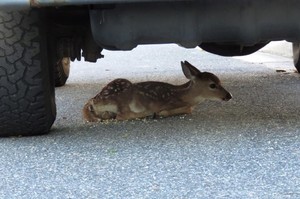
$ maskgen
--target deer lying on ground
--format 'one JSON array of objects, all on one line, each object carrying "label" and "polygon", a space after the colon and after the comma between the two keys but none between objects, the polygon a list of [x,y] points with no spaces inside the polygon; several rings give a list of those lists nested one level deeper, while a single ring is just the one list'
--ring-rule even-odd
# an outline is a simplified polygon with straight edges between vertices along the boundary
[{"label": "deer lying on ground", "polygon": [[83,112],[83,118],[89,122],[101,121],[110,119],[123,120],[127,120],[137,118],[142,118],[155,115],[165,117],[175,115],[191,113],[195,106],[206,99],[229,101],[233,96],[221,86],[219,78],[211,73],[205,72],[201,72],[187,61],[181,63],[182,69],[184,74],[190,81],[181,85],[172,85],[167,83],[150,81],[137,83],[132,83],[128,80],[124,79],[115,79],[103,88],[101,92],[91,99],[84,105]]}]

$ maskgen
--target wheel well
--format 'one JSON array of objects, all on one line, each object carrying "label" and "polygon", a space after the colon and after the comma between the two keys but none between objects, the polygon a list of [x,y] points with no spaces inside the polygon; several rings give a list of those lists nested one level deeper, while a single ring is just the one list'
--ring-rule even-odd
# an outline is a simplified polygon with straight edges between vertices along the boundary
[{"label": "wheel well", "polygon": [[88,8],[87,6],[82,6],[78,7],[73,7],[51,8],[46,8],[41,12],[46,12],[47,17],[48,35],[48,43],[54,43],[55,47],[56,55],[58,59],[65,57],[69,57],[73,61],[76,59],[80,61],[83,56],[85,59],[85,61],[96,62],[98,58],[102,58],[101,52],[103,49],[97,45],[93,38],[91,31],[90,24],[90,20]]}]

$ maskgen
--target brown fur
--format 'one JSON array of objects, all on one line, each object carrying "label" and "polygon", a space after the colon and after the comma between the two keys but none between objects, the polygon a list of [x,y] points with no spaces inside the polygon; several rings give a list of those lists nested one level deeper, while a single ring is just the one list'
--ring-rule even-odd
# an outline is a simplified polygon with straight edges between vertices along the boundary
[{"label": "brown fur", "polygon": [[124,79],[118,79],[114,80],[104,87],[100,93],[86,103],[83,109],[83,117],[90,122],[100,121],[110,119],[125,120],[137,118],[141,118],[153,115],[166,116],[191,113],[194,107],[199,103],[206,99],[218,99],[226,101],[232,99],[231,94],[222,87],[219,78],[212,73],[204,72],[203,73],[186,61],[181,63],[184,74],[190,81],[182,85],[174,85],[162,82],[154,82],[152,81],[136,83],[132,83],[128,80]]}]

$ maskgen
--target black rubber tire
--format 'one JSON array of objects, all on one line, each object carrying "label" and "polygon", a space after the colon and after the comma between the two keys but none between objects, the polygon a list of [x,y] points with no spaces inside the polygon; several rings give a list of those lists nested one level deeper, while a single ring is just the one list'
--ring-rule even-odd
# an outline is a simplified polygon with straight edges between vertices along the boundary
[{"label": "black rubber tire", "polygon": [[54,74],[53,67],[48,67],[47,47],[46,26],[43,16],[36,10],[8,12],[0,11],[0,103],[0,136],[18,136],[39,135],[48,133],[56,117],[56,111],[54,87]]},{"label": "black rubber tire", "polygon": [[202,43],[199,47],[208,52],[219,55],[224,56],[242,56],[251,54],[257,51],[269,43],[267,42],[265,43],[259,43],[252,46],[246,46],[242,48],[241,49],[240,45],[226,44],[208,43]]},{"label": "black rubber tire", "polygon": [[300,43],[293,43],[293,57],[294,65],[296,68],[299,74],[300,72]]},{"label": "black rubber tire", "polygon": [[69,76],[70,66],[70,58],[65,57],[65,58],[60,59],[55,65],[55,85],[56,87],[60,87],[65,85],[67,80]]}]

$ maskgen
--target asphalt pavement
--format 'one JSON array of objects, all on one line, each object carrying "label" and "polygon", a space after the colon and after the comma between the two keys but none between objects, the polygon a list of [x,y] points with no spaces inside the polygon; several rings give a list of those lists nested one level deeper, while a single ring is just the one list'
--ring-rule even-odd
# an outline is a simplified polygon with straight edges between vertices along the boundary
[{"label": "asphalt pavement", "polygon": [[[50,134],[36,137],[17,137],[0,139],[0,198],[20,198],[29,199],[64,198],[85,199],[89,198],[110,199],[140,199],[157,198],[161,199],[242,198],[300,198],[300,76],[295,71],[291,59],[260,52],[241,58],[230,58],[213,55],[198,49],[185,49],[175,45],[155,45],[151,46],[141,46],[130,52],[120,52],[104,51],[105,58],[100,60],[95,64],[83,62],[72,62],[71,73],[66,86],[56,89],[57,119]],[[160,119],[146,119],[120,122],[98,123],[86,123],[82,120],[81,109],[86,101],[98,93],[105,84],[116,78],[127,78],[134,82],[140,81],[155,80],[178,84],[186,81],[182,73],[180,63],[185,59],[202,70],[215,73],[221,80],[225,88],[232,93],[233,99],[228,102],[207,101],[199,105],[191,115],[179,116]]]}]

